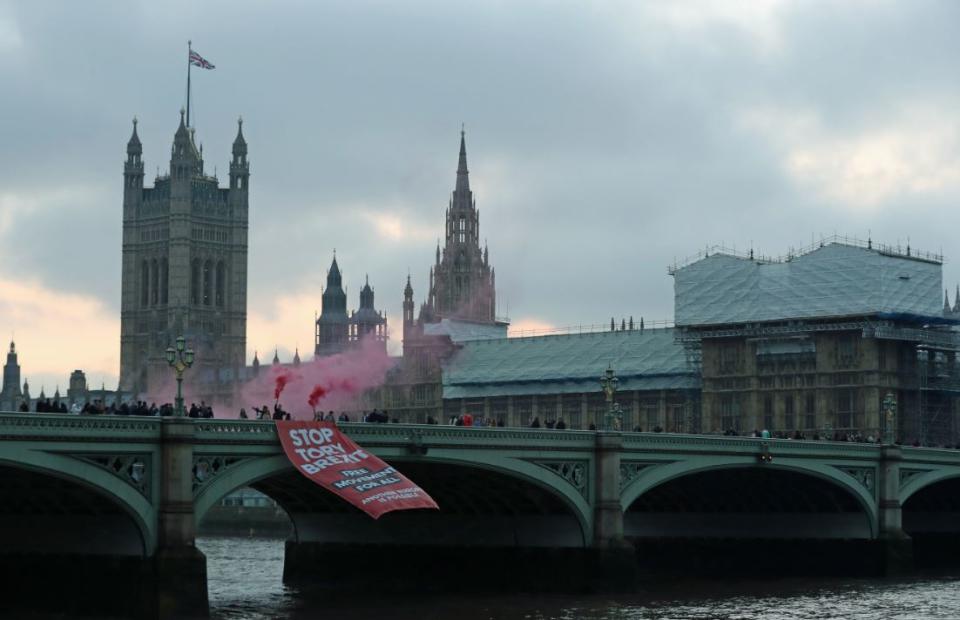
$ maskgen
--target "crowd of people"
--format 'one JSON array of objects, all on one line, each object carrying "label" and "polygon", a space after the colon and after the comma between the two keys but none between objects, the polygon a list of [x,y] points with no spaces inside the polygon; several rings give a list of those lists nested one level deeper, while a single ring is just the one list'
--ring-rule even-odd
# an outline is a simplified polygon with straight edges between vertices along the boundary
[{"label": "crowd of people", "polygon": [[[155,403],[149,404],[145,401],[127,402],[106,404],[101,399],[86,402],[82,405],[75,403],[68,407],[66,403],[58,400],[40,399],[35,402],[33,413],[52,413],[85,415],[113,415],[124,416],[167,417],[175,415],[175,406],[171,403],[165,403],[159,406]],[[185,413],[189,418],[214,418],[213,408],[201,400],[200,404],[192,403]],[[21,413],[30,413],[30,407],[24,400],[17,410]]]},{"label": "crowd of people", "polygon": [[[80,405],[75,403],[69,407],[65,401],[46,398],[35,401],[33,412],[39,413],[51,413],[87,415],[104,415],[169,417],[175,415],[175,406],[171,403],[158,404],[139,400],[134,403],[107,404],[98,399]],[[744,436],[768,439],[828,441],[873,444],[883,443],[882,437],[877,434],[854,431],[813,432],[809,434],[799,430],[791,432],[756,429]],[[291,420],[291,414],[278,402],[271,408],[267,405],[252,407],[249,415],[244,407],[239,410],[239,419],[266,420]],[[447,423],[453,426],[480,427],[494,428],[507,426],[503,418],[487,417],[467,413],[450,417]],[[401,423],[398,418],[390,416],[388,411],[375,408],[370,411],[362,411],[354,414],[360,421],[368,423]],[[313,411],[313,421],[345,422],[353,422],[350,412]],[[191,418],[214,418],[214,410],[202,400],[199,404],[191,403],[185,414]],[[570,428],[562,418],[548,419],[542,422],[539,417],[534,417],[528,427],[561,430]],[[740,432],[729,428],[721,434],[728,436],[741,436]],[[24,400],[18,409],[22,413],[30,413],[30,407]],[[923,444],[918,440],[895,443],[917,447]],[[960,444],[928,446],[960,450]],[[436,425],[439,421],[428,415],[425,424]],[[655,426],[651,432],[660,433],[665,432],[661,426]],[[587,430],[593,431],[597,430],[596,424],[590,423]],[[644,432],[642,427],[635,425],[632,432]]]}]

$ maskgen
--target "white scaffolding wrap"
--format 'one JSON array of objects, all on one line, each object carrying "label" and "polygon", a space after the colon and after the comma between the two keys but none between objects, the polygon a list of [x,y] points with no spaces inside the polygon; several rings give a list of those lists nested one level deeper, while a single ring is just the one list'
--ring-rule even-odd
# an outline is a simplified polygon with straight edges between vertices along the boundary
[{"label": "white scaffolding wrap", "polygon": [[780,262],[767,262],[719,254],[715,254],[675,270],[675,322],[678,327],[700,326],[800,319],[903,314],[936,317],[942,316],[942,265],[937,261],[894,255],[877,250],[836,243],[831,243],[808,253]]}]

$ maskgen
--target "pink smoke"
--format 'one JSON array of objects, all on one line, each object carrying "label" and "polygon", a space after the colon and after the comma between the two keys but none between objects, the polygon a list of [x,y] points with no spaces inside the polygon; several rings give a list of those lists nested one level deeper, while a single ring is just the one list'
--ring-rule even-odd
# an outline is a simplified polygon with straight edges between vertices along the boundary
[{"label": "pink smoke", "polygon": [[271,394],[275,394],[274,400],[280,399],[281,403],[294,419],[311,420],[315,409],[343,411],[353,411],[363,406],[359,399],[365,391],[381,386],[385,381],[387,373],[395,363],[375,341],[363,341],[360,347],[342,353],[305,362],[295,369],[277,366],[261,369],[259,376],[244,384],[240,392],[240,400],[231,408],[219,408],[215,410],[218,417],[234,417],[241,406],[247,408],[260,407],[268,402]]},{"label": "pink smoke", "polygon": [[316,385],[311,392],[308,399],[308,403],[312,410],[316,410],[316,406],[325,395],[326,395],[327,391],[324,387],[320,385]]},{"label": "pink smoke", "polygon": [[280,367],[274,378],[274,400],[279,400],[280,396],[288,383],[297,378],[297,375],[288,369]]}]

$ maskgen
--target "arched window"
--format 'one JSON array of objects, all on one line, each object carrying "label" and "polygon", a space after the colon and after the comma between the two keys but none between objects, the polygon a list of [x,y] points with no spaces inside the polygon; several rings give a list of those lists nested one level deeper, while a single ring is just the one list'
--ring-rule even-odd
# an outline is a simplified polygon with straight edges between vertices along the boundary
[{"label": "arched window", "polygon": [[212,264],[210,260],[206,260],[203,265],[203,305],[210,305],[212,301]]},{"label": "arched window", "polygon": [[141,305],[144,307],[148,306],[149,302],[149,265],[147,261],[143,259],[141,269]]},{"label": "arched window", "polygon": [[194,305],[199,305],[200,301],[200,285],[201,287],[200,261],[196,259],[192,261],[191,272],[191,303]]},{"label": "arched window", "polygon": [[216,277],[215,300],[216,306],[221,307],[224,305],[225,289],[225,266],[223,261],[218,261],[216,269]]},{"label": "arched window", "polygon": [[169,288],[168,283],[169,279],[168,258],[163,258],[161,262],[161,272],[160,276],[161,280],[160,284],[161,288],[161,304],[168,304],[168,294]]},{"label": "arched window", "polygon": [[153,258],[151,265],[151,304],[156,305],[159,301],[159,265],[157,260]]}]

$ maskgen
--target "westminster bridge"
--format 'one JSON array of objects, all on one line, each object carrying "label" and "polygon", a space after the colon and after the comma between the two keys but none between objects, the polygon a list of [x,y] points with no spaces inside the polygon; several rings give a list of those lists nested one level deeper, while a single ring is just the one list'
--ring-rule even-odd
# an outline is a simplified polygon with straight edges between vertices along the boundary
[{"label": "westminster bridge", "polygon": [[284,580],[321,576],[334,581],[349,573],[367,574],[376,566],[424,575],[428,567],[459,576],[467,570],[486,584],[539,572],[549,582],[562,565],[579,582],[622,578],[645,559],[664,552],[663,541],[738,541],[741,551],[757,540],[768,548],[778,540],[802,541],[808,549],[853,543],[879,574],[909,565],[915,539],[960,535],[960,451],[862,444],[693,435],[386,424],[340,424],[354,441],[397,467],[434,497],[441,510],[395,512],[373,520],[296,472],[285,457],[273,422],[0,413],[0,556],[6,591],[40,597],[52,571],[77,584],[76,605],[103,603],[105,590],[116,607],[152,617],[203,616],[207,607],[205,558],[194,546],[197,528],[208,510],[234,489],[251,486],[273,498],[289,515],[294,531],[286,544]]}]

